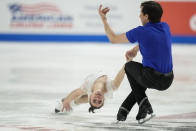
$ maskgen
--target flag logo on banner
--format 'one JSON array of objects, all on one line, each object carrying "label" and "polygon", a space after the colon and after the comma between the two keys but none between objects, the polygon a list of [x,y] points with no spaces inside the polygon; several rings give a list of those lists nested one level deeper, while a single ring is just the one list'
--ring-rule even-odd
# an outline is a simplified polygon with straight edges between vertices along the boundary
[{"label": "flag logo on banner", "polygon": [[37,15],[45,13],[61,13],[60,9],[56,6],[52,4],[44,3],[40,3],[38,4],[31,4],[33,5],[27,4],[11,4],[9,7],[11,12],[14,13],[22,13],[32,15]]}]

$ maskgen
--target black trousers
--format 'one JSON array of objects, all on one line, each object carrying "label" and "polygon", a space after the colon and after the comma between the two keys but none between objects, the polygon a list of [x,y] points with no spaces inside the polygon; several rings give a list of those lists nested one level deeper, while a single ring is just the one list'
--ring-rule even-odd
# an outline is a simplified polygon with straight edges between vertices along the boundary
[{"label": "black trousers", "polygon": [[130,93],[122,104],[123,107],[130,111],[136,102],[139,104],[143,98],[147,97],[146,93],[145,92],[147,88],[155,89],[158,90],[162,91],[168,89],[172,83],[174,78],[173,71],[169,73],[165,74],[157,72],[157,71],[152,68],[148,67],[142,67],[144,66],[140,63],[132,61],[131,61],[125,64],[125,72],[129,81],[130,85],[132,89],[131,93]]}]

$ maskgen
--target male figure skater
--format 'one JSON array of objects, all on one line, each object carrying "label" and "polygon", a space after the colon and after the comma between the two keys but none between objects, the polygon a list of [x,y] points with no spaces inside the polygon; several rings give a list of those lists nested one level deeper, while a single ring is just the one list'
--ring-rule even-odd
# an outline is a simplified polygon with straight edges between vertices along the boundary
[{"label": "male figure skater", "polygon": [[[174,75],[173,74],[172,54],[171,49],[171,35],[169,27],[167,23],[161,21],[161,19],[163,12],[161,5],[157,2],[153,1],[147,1],[140,4],[141,5],[140,19],[143,26],[139,26],[126,32],[119,35],[116,35],[108,24],[106,15],[110,9],[106,8],[102,9],[102,5],[99,6],[99,14],[102,20],[106,34],[109,39],[111,43],[125,43],[132,42],[130,43],[138,42],[139,44],[132,49],[126,52],[126,58],[132,57],[136,56],[138,51],[140,50],[142,57],[142,64],[134,61],[127,62],[125,65],[125,72],[129,81],[130,85],[132,89],[131,93],[129,94],[120,107],[117,116],[117,121],[125,121],[129,112],[136,102],[139,106],[139,110],[136,119],[140,125],[150,119],[154,116],[152,107],[145,92],[147,88],[155,89],[161,91],[165,90],[169,88],[173,80]],[[148,119],[148,114],[150,116]]]}]

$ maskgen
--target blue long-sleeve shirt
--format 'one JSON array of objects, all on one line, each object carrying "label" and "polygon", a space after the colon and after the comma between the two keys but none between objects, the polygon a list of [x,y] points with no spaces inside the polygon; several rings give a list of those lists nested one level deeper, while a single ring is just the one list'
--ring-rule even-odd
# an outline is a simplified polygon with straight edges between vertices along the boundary
[{"label": "blue long-sleeve shirt", "polygon": [[150,23],[150,22],[143,26],[139,26],[127,32],[126,33],[127,38],[131,43],[138,42],[140,51],[143,58],[142,61],[143,66],[146,67],[150,67],[162,73],[167,73],[172,71],[173,67],[172,59],[171,42],[171,36],[170,29],[167,23],[163,22],[155,23]]}]

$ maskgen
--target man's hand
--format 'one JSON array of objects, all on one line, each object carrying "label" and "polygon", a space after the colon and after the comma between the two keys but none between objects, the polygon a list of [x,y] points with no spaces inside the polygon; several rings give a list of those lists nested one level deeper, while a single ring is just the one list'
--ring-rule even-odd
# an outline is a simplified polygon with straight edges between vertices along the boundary
[{"label": "man's hand", "polygon": [[125,56],[127,61],[129,61],[133,59],[135,56],[136,58],[137,53],[139,50],[139,45],[136,45],[134,48],[126,52]]},{"label": "man's hand", "polygon": [[127,61],[129,61],[133,59],[135,57],[136,57],[138,51],[137,51],[133,49],[128,51],[127,51],[125,55]]},{"label": "man's hand", "polygon": [[65,112],[70,112],[72,109],[70,105],[70,102],[68,100],[64,99],[63,104],[62,113],[65,109],[67,111]]},{"label": "man's hand", "polygon": [[108,13],[110,9],[107,7],[103,9],[102,10],[102,5],[100,5],[99,8],[98,12],[99,10],[99,14],[102,20],[106,20],[107,19],[106,16],[107,12]]}]

